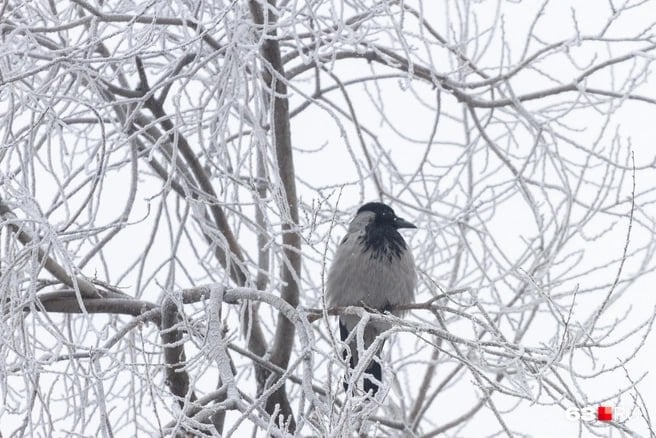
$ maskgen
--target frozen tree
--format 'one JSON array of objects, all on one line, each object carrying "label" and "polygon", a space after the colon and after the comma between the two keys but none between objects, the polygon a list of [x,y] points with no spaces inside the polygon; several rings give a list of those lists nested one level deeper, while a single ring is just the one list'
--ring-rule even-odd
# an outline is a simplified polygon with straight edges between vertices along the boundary
[{"label": "frozen tree", "polygon": [[[354,434],[384,436],[520,436],[537,432],[517,414],[563,420],[565,414],[604,403],[625,405],[631,421],[577,422],[579,434],[655,435],[640,388],[644,374],[630,369],[652,328],[654,310],[629,309],[628,302],[641,299],[639,285],[654,269],[654,155],[645,139],[654,137],[653,117],[632,133],[630,114],[655,114],[656,98],[651,72],[656,46],[656,9],[651,1],[564,2],[462,1],[152,1],[36,0],[29,2],[6,0],[0,4],[0,285],[2,313],[0,354],[1,436],[219,436],[349,436]],[[416,301],[405,320],[361,308],[327,309],[323,297],[326,267],[356,207],[367,200],[383,200],[420,227],[407,235],[421,273]],[[346,369],[333,315],[345,312],[390,320],[394,328],[386,332],[385,385],[373,399],[358,391],[347,396],[341,386]]]}]

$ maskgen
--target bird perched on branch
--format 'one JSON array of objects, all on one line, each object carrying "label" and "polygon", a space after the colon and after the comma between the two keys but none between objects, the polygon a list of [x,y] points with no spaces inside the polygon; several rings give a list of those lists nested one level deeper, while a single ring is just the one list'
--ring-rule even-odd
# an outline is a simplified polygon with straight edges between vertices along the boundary
[{"label": "bird perched on branch", "polygon": [[[327,304],[331,307],[362,306],[382,312],[389,311],[396,316],[403,316],[404,312],[393,309],[397,305],[411,303],[414,299],[414,292],[417,280],[413,256],[407,244],[398,230],[404,228],[417,228],[413,224],[397,216],[392,208],[385,204],[377,202],[370,202],[360,207],[349,226],[348,231],[337,250],[328,274],[326,290]],[[350,355],[349,367],[354,368],[358,365],[357,333],[351,334],[361,318],[355,315],[340,315],[339,320],[340,337],[343,342],[350,336],[347,349],[343,353],[345,361]],[[372,390],[372,394],[376,393],[382,380],[382,370],[379,358],[374,358],[366,367],[363,388],[365,392]],[[374,341],[378,335],[391,327],[390,323],[383,321],[369,321],[364,329],[363,345],[366,350]],[[378,357],[383,346],[382,341],[375,353]],[[348,384],[345,380],[344,387],[348,390]]]}]

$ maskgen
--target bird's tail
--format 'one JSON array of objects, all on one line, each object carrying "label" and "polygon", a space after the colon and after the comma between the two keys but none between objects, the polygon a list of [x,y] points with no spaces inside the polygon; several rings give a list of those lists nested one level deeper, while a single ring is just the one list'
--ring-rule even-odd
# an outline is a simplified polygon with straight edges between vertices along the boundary
[{"label": "bird's tail", "polygon": [[[376,357],[374,357],[367,366],[364,372],[365,373],[363,387],[365,393],[372,391],[372,395],[376,394],[379,388],[379,382],[382,383],[382,368],[380,363]],[[350,353],[350,359],[349,356],[349,351],[345,348],[342,353],[344,361],[349,357],[349,365],[351,369],[355,369],[358,364],[357,340],[352,340],[349,345]],[[339,324],[340,332],[340,337],[343,343],[346,341],[350,333],[346,325],[340,320]],[[345,391],[348,392],[348,375],[346,375],[343,384]],[[382,349],[383,343],[381,343],[375,356],[379,356]],[[373,339],[368,342],[365,338],[365,348],[368,348]]]}]

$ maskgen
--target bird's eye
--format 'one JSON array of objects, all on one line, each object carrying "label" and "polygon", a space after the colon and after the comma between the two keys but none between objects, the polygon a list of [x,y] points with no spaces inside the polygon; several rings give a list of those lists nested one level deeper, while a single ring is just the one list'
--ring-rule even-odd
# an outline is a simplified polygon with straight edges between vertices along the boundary
[{"label": "bird's eye", "polygon": [[389,220],[393,218],[394,214],[388,211],[384,211],[382,212],[381,213],[381,218],[385,220]]}]

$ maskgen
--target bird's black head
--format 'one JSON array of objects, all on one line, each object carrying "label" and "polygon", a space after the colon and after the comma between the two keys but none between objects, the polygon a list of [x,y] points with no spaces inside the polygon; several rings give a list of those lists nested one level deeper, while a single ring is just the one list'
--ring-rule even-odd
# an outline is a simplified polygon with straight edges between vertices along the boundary
[{"label": "bird's black head", "polygon": [[364,252],[371,254],[371,257],[377,259],[387,259],[391,262],[395,257],[399,258],[406,249],[406,244],[403,238],[398,231],[399,228],[417,228],[413,224],[399,217],[394,213],[393,209],[385,204],[377,202],[371,202],[363,205],[358,211],[357,214],[368,212],[374,213],[374,217],[365,229],[365,233],[360,237],[361,241],[364,246]]},{"label": "bird's black head", "polygon": [[395,229],[404,228],[416,228],[415,225],[397,216],[392,208],[383,203],[377,202],[369,202],[360,207],[357,212],[358,213],[369,211],[375,214],[374,222],[378,226],[388,226]]}]

